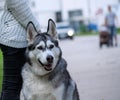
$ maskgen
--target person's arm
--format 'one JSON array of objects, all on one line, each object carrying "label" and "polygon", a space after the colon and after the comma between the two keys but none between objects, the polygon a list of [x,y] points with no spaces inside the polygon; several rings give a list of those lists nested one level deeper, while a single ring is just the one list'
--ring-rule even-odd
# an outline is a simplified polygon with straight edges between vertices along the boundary
[{"label": "person's arm", "polygon": [[107,26],[107,18],[105,16],[105,21],[104,25]]},{"label": "person's arm", "polygon": [[109,25],[108,24],[107,20],[107,16],[105,16],[105,26]]},{"label": "person's arm", "polygon": [[34,16],[27,2],[27,0],[6,0],[7,8],[8,10],[16,19],[24,28],[26,28],[28,23],[31,21],[33,22],[38,32],[39,30],[40,32],[40,26],[38,22]]}]

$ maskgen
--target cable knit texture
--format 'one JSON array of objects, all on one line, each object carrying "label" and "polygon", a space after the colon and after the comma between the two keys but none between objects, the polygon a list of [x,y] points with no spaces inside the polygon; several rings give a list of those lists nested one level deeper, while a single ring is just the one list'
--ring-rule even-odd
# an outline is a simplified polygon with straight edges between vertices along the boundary
[{"label": "cable knit texture", "polygon": [[27,0],[0,0],[0,44],[1,44],[12,47],[17,48],[23,48],[27,46],[27,35],[26,28],[29,21],[32,21],[34,24],[37,30],[40,31],[40,27],[38,22],[34,16],[33,15],[29,6],[28,7],[28,3]]}]

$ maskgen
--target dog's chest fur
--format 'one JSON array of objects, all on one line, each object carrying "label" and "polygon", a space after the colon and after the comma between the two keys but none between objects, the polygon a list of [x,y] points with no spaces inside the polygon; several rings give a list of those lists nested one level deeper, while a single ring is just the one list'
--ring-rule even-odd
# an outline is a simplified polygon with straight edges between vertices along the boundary
[{"label": "dog's chest fur", "polygon": [[24,92],[26,97],[24,97],[28,100],[62,100],[64,88],[64,84],[62,84],[58,87],[52,86],[54,85],[50,82],[52,81],[48,81],[47,77],[43,77],[45,78],[36,76],[34,74],[29,71],[31,70],[27,68],[27,65],[26,68],[24,66],[23,73],[21,73],[25,76],[24,79],[23,88],[24,86],[23,94]]}]

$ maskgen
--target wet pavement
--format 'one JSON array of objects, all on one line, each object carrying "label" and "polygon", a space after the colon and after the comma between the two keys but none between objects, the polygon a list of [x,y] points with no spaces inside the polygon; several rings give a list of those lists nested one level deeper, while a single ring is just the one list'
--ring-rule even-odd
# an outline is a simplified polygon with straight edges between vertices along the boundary
[{"label": "wet pavement", "polygon": [[71,75],[75,81],[76,81],[80,96],[80,99],[83,100],[120,100],[120,35],[118,38],[118,47],[109,47],[109,48],[104,45],[102,49],[99,48],[99,40],[98,36],[82,36],[80,37],[76,37],[73,41],[69,40],[66,40],[60,41],[60,45],[62,49],[63,53],[63,57],[67,60],[68,64],[68,70],[69,70]]}]

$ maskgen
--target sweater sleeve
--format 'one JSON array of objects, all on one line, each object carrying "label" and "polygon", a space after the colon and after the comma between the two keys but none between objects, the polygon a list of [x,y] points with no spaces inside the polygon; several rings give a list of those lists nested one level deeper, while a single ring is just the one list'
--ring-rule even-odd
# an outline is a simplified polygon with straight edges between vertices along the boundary
[{"label": "sweater sleeve", "polygon": [[28,21],[32,21],[34,24],[38,32],[39,30],[40,32],[40,27],[39,23],[33,14],[30,8],[28,2],[27,4],[27,0],[6,0],[7,8],[8,10],[16,19],[24,28],[26,28],[28,23],[30,22]]}]

